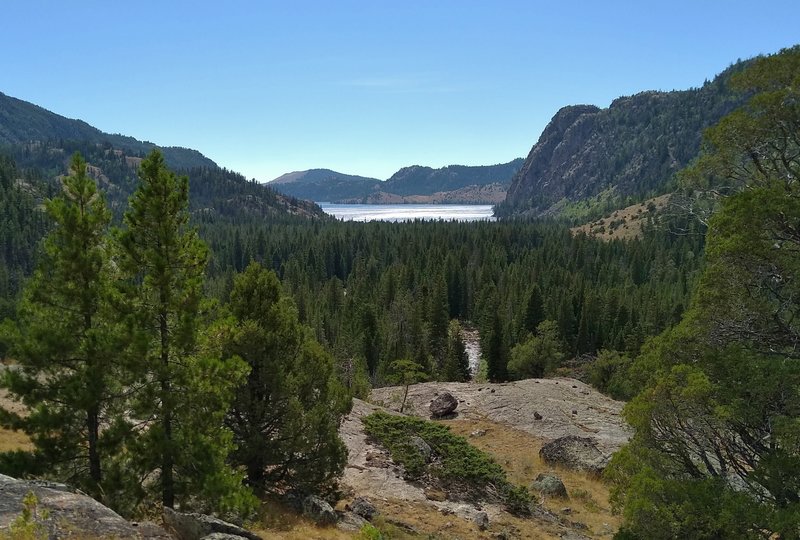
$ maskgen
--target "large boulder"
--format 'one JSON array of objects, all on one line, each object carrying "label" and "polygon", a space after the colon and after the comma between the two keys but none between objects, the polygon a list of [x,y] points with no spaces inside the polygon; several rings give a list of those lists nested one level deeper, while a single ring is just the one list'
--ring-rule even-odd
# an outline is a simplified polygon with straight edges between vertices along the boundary
[{"label": "large boulder", "polygon": [[377,509],[366,497],[357,497],[348,505],[348,509],[354,514],[370,521],[379,513]]},{"label": "large boulder", "polygon": [[177,512],[170,508],[164,508],[164,522],[166,527],[170,529],[179,540],[200,540],[234,538],[253,540],[261,540],[260,536],[245,529],[211,516],[195,513],[183,513]]},{"label": "large boulder", "polygon": [[448,392],[444,392],[435,397],[430,403],[429,408],[432,418],[441,418],[452,414],[458,406],[458,400],[453,395]]},{"label": "large boulder", "polygon": [[563,466],[571,469],[583,471],[599,475],[605,468],[608,462],[608,457],[604,455],[598,447],[598,443],[594,438],[569,435],[554,440],[542,446],[539,452],[540,457],[545,463]]},{"label": "large boulder", "polygon": [[82,538],[151,539],[166,540],[170,538],[164,530],[155,526],[138,528],[124,519],[113,511],[90,497],[66,485],[49,482],[23,481],[0,474],[0,535],[8,530],[11,524],[20,517],[24,509],[23,499],[31,492],[35,497],[36,512],[40,517],[46,512],[49,517],[36,519],[40,526],[41,533],[50,538],[78,537]]},{"label": "large boulder", "polygon": [[563,482],[558,476],[551,474],[539,474],[534,482],[531,483],[530,490],[537,491],[542,495],[561,498],[568,498],[567,490]]},{"label": "large boulder", "polygon": [[359,532],[363,527],[369,523],[369,521],[356,513],[350,511],[346,512],[337,512],[337,516],[338,520],[336,526],[337,529],[347,532]]},{"label": "large boulder", "polygon": [[318,524],[323,525],[328,525],[336,523],[337,519],[337,515],[329,503],[319,497],[312,495],[310,495],[303,500],[303,514]]}]

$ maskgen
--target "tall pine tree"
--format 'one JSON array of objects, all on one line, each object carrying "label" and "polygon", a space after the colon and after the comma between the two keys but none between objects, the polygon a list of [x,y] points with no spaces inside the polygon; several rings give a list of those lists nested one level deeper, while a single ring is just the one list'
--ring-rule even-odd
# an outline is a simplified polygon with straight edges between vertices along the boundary
[{"label": "tall pine tree", "polygon": [[246,374],[246,367],[238,360],[222,361],[217,338],[206,338],[203,347],[197,347],[203,282],[208,250],[188,223],[188,177],[178,176],[168,169],[160,152],[154,150],[139,166],[140,185],[130,199],[130,206],[124,217],[125,229],[118,234],[120,266],[127,276],[127,296],[130,300],[129,310],[148,348],[136,368],[140,390],[131,413],[138,419],[148,420],[148,426],[141,436],[134,461],[144,475],[158,471],[162,505],[173,508],[177,498],[184,503],[202,501],[214,508],[231,508],[248,501],[238,493],[236,476],[224,463],[231,446],[231,435],[221,425],[236,386]]},{"label": "tall pine tree", "polygon": [[108,413],[114,393],[115,360],[123,346],[109,316],[109,260],[106,237],[111,215],[93,180],[86,175],[86,161],[77,153],[71,160],[71,175],[63,180],[61,195],[49,201],[45,207],[55,227],[45,240],[43,256],[34,275],[28,283],[20,306],[18,324],[5,324],[4,332],[11,354],[19,363],[19,369],[6,371],[1,385],[24,402],[31,414],[23,418],[6,412],[5,421],[24,429],[31,437],[46,467],[57,476],[81,487],[96,496],[102,495],[103,462],[114,450],[108,439],[113,430],[107,430],[104,443],[100,425],[113,422]]}]

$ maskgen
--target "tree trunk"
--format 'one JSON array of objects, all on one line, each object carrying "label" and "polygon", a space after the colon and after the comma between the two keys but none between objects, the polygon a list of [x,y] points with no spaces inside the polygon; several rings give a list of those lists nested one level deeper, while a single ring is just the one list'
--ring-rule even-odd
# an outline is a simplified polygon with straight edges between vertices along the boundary
[{"label": "tree trunk", "polygon": [[164,445],[162,452],[161,478],[162,482],[162,503],[164,507],[174,508],[174,487],[173,470],[174,466],[172,424],[172,409],[170,392],[171,388],[169,374],[169,340],[167,318],[167,313],[163,310],[160,316],[161,358],[161,371],[160,375],[162,418],[162,427],[164,435]]},{"label": "tree trunk", "polygon": [[99,425],[99,415],[97,405],[92,405],[87,412],[88,449],[88,453],[90,474],[93,484],[97,487],[101,485],[102,476],[100,456],[98,451]]}]

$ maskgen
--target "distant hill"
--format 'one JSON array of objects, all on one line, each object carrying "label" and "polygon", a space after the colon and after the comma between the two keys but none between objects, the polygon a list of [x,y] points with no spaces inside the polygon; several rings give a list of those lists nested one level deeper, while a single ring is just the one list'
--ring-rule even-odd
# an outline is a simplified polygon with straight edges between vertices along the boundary
[{"label": "distant hill", "polygon": [[[28,102],[0,93],[0,153],[12,157],[19,168],[33,171],[46,182],[66,173],[70,156],[77,151],[81,152],[89,164],[89,173],[100,183],[115,214],[120,215],[137,184],[136,170],[141,159],[158,145],[123,135],[105,133],[81,120],[69,119]],[[160,147],[168,166],[190,177],[190,208],[208,217],[218,216],[238,222],[246,216],[257,218],[296,215],[320,217],[324,215],[317,206],[276,192],[264,185],[249,181],[241,175],[223,168],[196,150],[178,147]]]},{"label": "distant hill", "polygon": [[496,208],[498,216],[538,215],[568,213],[572,204],[597,201],[604,206],[596,211],[601,213],[669,191],[669,183],[675,173],[687,165],[699,152],[703,130],[744,102],[745,97],[730,90],[727,83],[733,73],[741,70],[745,64],[740,62],[701,87],[683,91],[660,92],[650,91],[616,99],[606,110],[590,105],[567,106],[558,111],[542,133],[518,173],[514,176],[505,201]]},{"label": "distant hill", "polygon": [[382,191],[399,195],[430,195],[434,193],[450,191],[471,186],[480,186],[497,183],[502,184],[509,184],[511,179],[523,164],[523,158],[518,158],[507,163],[485,166],[474,166],[452,165],[436,169],[416,165],[400,169],[381,186]]},{"label": "distant hill", "polygon": [[354,202],[380,204],[395,203],[432,203],[437,202],[460,203],[496,203],[504,199],[506,190],[512,177],[523,163],[523,158],[518,158],[508,163],[486,166],[471,166],[453,165],[437,169],[418,165],[402,168],[386,181],[341,173],[325,169],[316,169],[285,174],[269,183],[276,190],[295,197],[322,202]]},{"label": "distant hill", "polygon": [[324,202],[335,202],[343,199],[360,198],[372,191],[382,183],[379,179],[345,174],[327,169],[313,169],[311,170],[294,172],[285,174],[271,181],[269,185],[279,192],[302,199]]}]

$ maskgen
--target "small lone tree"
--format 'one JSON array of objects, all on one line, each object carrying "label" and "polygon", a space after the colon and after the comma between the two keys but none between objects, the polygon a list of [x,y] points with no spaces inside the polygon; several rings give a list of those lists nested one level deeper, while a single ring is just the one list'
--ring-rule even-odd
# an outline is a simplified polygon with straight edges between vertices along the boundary
[{"label": "small lone tree", "polygon": [[389,373],[387,380],[392,383],[399,384],[404,386],[404,392],[401,404],[400,411],[403,414],[408,394],[410,385],[422,382],[428,379],[428,375],[420,364],[407,359],[400,359],[391,363],[389,367]]}]

